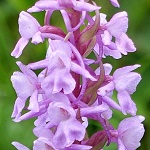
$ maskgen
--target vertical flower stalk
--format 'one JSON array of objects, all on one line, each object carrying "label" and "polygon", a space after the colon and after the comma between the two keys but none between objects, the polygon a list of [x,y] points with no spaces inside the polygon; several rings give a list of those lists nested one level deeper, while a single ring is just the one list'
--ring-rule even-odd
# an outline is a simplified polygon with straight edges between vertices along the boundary
[{"label": "vertical flower stalk", "polygon": [[[100,13],[101,9],[96,3],[86,0],[40,0],[35,3],[35,5],[28,9],[27,12],[23,11],[20,13],[18,22],[19,26],[19,32],[21,36],[11,55],[17,58],[21,56],[27,44],[30,42],[37,45],[46,40],[48,44],[46,51],[46,55],[44,59],[39,61],[27,64],[17,61],[17,64],[20,70],[13,73],[11,77],[11,81],[17,95],[17,97],[12,115],[13,121],[18,122],[32,118],[36,118],[34,125],[33,133],[37,138],[33,143],[33,150],[97,150],[102,149],[105,145],[110,146],[113,141],[118,145],[118,150],[136,150],[140,145],[140,141],[144,133],[144,129],[143,125],[144,117],[137,114],[137,110],[136,105],[131,96],[136,90],[136,88],[141,79],[141,75],[133,71],[141,66],[137,64],[116,69],[112,74],[111,71],[113,66],[109,63],[103,63],[103,61],[108,55],[115,59],[119,59],[130,52],[135,52],[136,49],[131,39],[127,36],[128,22],[128,16],[125,11],[116,13],[110,20],[106,20],[106,14]],[[61,13],[66,29],[65,31],[57,26],[52,26],[50,20],[54,11],[58,11]],[[121,112],[125,115],[131,115],[120,122],[116,130],[109,121],[112,117],[114,109]],[[90,126],[88,119],[96,120],[101,125],[103,129],[95,133],[89,137],[87,131],[87,127]],[[30,13],[45,11],[44,25],[42,27],[35,18]],[[30,150],[25,146],[15,141],[11,143],[19,150]],[[115,0],[110,0],[113,6],[120,7],[119,3]],[[95,54],[95,59],[89,59],[89,54]],[[115,101],[113,94],[114,90],[118,94]],[[96,65],[98,69],[93,69],[90,65]],[[95,16],[91,16],[91,12],[95,12]],[[41,70],[38,74],[34,72]],[[25,105],[28,101],[28,106]]]}]

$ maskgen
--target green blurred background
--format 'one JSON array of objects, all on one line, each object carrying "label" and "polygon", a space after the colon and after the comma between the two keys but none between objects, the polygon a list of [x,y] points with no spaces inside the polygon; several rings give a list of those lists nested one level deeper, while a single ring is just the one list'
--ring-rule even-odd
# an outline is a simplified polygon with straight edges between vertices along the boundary
[{"label": "green blurred background", "polygon": [[[18,69],[15,63],[17,60],[10,56],[10,54],[20,36],[18,32],[18,15],[22,10],[26,10],[35,3],[35,0],[30,1],[22,0],[21,1],[15,0],[1,0],[0,3],[0,140],[0,150],[16,150],[10,143],[15,140],[20,142],[24,144],[30,148],[32,147],[32,142],[35,138],[32,133],[33,123],[33,119],[19,123],[14,123],[11,118],[11,115],[16,96],[10,81],[10,77],[14,71]],[[142,80],[137,89],[137,91],[132,97],[136,103],[138,108],[138,113],[143,115],[147,118],[144,122],[146,131],[144,137],[142,141],[142,146],[138,150],[150,150],[150,120],[149,116],[150,112],[150,67],[150,6],[150,0],[120,0],[121,8],[115,8],[110,5],[109,0],[96,0],[98,5],[102,6],[101,12],[108,14],[108,19],[116,12],[124,10],[128,12],[129,18],[129,26],[128,33],[129,37],[133,40],[137,48],[137,53],[130,53],[126,56],[119,60],[115,60],[111,58],[107,58],[104,62],[109,62],[113,64],[114,68],[123,67],[121,66],[136,64],[140,64],[143,66],[137,70],[142,76]],[[26,64],[30,62],[33,62],[44,58],[46,46],[46,42],[37,46],[29,44],[26,48],[22,56],[18,60],[19,60]],[[52,24],[64,27],[62,20],[59,18],[61,14],[55,13],[52,19]],[[117,123],[124,117],[119,113],[115,112],[114,118],[110,121],[117,127]],[[33,14],[39,21],[43,26],[43,21],[44,13],[39,13]],[[96,131],[99,127],[95,122],[91,122],[92,126],[89,130]],[[114,144],[108,148],[106,147],[107,150],[117,150]]]}]

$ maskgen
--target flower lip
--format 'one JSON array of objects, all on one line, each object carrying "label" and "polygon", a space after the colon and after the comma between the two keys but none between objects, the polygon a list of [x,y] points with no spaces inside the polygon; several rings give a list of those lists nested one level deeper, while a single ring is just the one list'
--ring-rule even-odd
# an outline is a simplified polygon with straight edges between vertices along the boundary
[{"label": "flower lip", "polygon": [[37,20],[28,13],[24,11],[22,11],[19,16],[19,21],[18,19],[19,27],[19,31],[22,37],[23,37],[27,39],[28,39],[32,38],[35,34],[35,33],[39,31],[40,24],[37,22]]}]

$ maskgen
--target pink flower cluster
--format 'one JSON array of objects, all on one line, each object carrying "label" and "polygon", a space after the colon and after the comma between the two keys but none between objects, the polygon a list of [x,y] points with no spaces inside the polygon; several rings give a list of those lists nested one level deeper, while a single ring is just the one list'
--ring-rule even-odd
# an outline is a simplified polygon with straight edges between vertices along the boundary
[{"label": "pink flower cluster", "polygon": [[[144,128],[142,122],[144,117],[136,114],[137,110],[136,105],[130,96],[136,91],[136,88],[142,77],[137,73],[133,71],[141,65],[126,66],[118,69],[111,73],[112,65],[108,63],[103,63],[103,60],[108,56],[118,59],[130,52],[135,52],[136,49],[132,41],[126,34],[128,26],[128,17],[125,11],[117,13],[109,20],[106,19],[106,15],[98,11],[102,8],[97,6],[93,1],[91,4],[89,0],[40,0],[26,12],[22,11],[19,16],[19,32],[21,36],[11,55],[17,58],[22,54],[24,49],[28,43],[38,44],[46,40],[48,44],[45,59],[25,65],[18,61],[17,64],[20,70],[13,73],[11,77],[12,84],[16,92],[17,97],[12,115],[15,122],[18,122],[32,118],[36,118],[34,125],[33,133],[38,139],[34,141],[33,150],[78,150],[103,149],[104,145],[108,146],[114,141],[118,146],[118,150],[136,150],[140,145],[140,141],[144,133]],[[112,117],[114,109],[131,116],[121,121],[116,130],[109,121]],[[54,11],[59,11],[61,14],[67,31],[64,31],[60,27],[52,26],[50,20]],[[104,129],[97,132],[90,137],[87,135],[88,119],[96,120]],[[45,11],[44,25],[42,27],[35,18],[29,13]],[[17,142],[11,142],[18,150],[30,150],[27,147]],[[110,0],[113,6],[119,7],[117,0]],[[117,102],[114,98],[113,92],[117,93]],[[93,53],[95,59],[87,57]],[[90,12],[96,12],[93,18]],[[93,69],[91,65],[97,66],[97,69]],[[40,73],[36,74],[36,70],[40,70]]]}]

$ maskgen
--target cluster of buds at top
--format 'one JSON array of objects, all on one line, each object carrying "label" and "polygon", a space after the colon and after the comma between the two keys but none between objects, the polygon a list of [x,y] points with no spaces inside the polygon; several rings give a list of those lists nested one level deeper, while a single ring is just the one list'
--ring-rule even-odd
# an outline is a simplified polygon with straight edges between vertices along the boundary
[{"label": "cluster of buds at top", "polygon": [[[108,63],[103,64],[103,60],[108,56],[118,59],[130,52],[137,51],[131,39],[127,36],[128,20],[127,14],[125,11],[115,14],[110,20],[106,20],[106,15],[98,11],[102,8],[96,5],[95,2],[91,2],[87,0],[40,0],[26,12],[22,11],[19,16],[19,30],[21,37],[14,49],[11,55],[17,58],[22,54],[23,50],[29,42],[37,45],[47,39],[48,44],[45,59],[25,65],[18,61],[17,64],[21,71],[15,71],[11,77],[12,84],[16,92],[17,97],[12,115],[15,122],[18,122],[32,118],[36,118],[34,123],[35,127],[33,132],[37,138],[34,142],[32,150],[96,150],[103,149],[104,145],[109,146],[113,141],[117,144],[119,150],[136,150],[140,145],[140,141],[144,133],[144,128],[142,122],[145,117],[136,114],[137,110],[136,105],[130,97],[136,90],[136,88],[142,77],[137,73],[133,71],[141,65],[126,66],[118,69],[111,73],[112,65]],[[116,130],[109,121],[112,117],[113,109],[117,110],[125,115],[128,114],[132,116],[127,118],[120,122]],[[60,11],[67,31],[55,26],[52,26],[50,20],[54,11]],[[87,133],[88,119],[96,120],[102,126],[103,130],[98,131],[89,137]],[[29,13],[45,11],[44,26],[41,26],[35,18]],[[11,142],[18,150],[28,150],[30,149],[17,142]],[[110,0],[115,7],[119,7],[117,0]],[[113,99],[113,94],[114,90],[117,94],[117,101]],[[88,57],[92,52],[95,56],[93,60]],[[95,15],[93,18],[89,13],[95,11]],[[90,65],[96,65],[98,69],[93,69]],[[40,70],[40,73],[35,73],[36,70]]]}]

